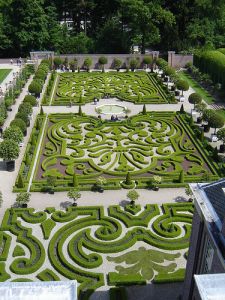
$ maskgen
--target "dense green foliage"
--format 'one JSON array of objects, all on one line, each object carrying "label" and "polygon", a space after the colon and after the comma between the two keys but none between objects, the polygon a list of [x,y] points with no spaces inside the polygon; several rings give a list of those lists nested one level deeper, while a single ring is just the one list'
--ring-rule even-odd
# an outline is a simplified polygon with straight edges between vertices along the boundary
[{"label": "dense green foliage", "polygon": [[[77,280],[79,284],[78,293],[82,292],[88,296],[97,288],[107,284],[115,286],[122,285],[145,284],[146,280],[151,281],[157,276],[163,276],[165,281],[177,275],[179,261],[181,257],[180,249],[186,249],[189,244],[193,211],[193,203],[175,203],[161,205],[149,204],[142,208],[138,205],[133,211],[130,207],[110,206],[106,212],[102,206],[68,207],[66,211],[55,210],[54,208],[48,208],[44,211],[37,211],[33,209],[13,208],[6,210],[2,223],[0,232],[1,254],[1,272],[0,281],[5,281],[11,278],[20,282],[26,276],[28,280],[37,278],[43,281],[53,281],[60,280],[61,276],[69,280]],[[30,193],[22,193],[16,197],[19,205],[29,202]],[[144,247],[134,248],[138,241],[144,242]],[[111,268],[106,268],[106,259]],[[128,265],[123,262],[129,261]],[[6,263],[8,267],[4,268]]]},{"label": "dense green foliage", "polygon": [[215,50],[217,51],[202,51],[195,54],[194,59],[194,64],[203,72],[209,74],[213,82],[221,84],[224,89],[225,89],[225,55],[223,52],[219,51]]},{"label": "dense green foliage", "polygon": [[[225,4],[223,0],[214,1],[210,0],[183,1],[141,0],[73,1],[62,1],[56,0],[50,1],[36,0],[32,2],[22,0],[0,1],[0,36],[1,40],[0,55],[9,56],[27,55],[32,50],[54,50],[61,53],[89,53],[93,52],[104,53],[128,53],[133,45],[138,45],[143,53],[146,47],[167,50],[189,50],[194,47],[222,47],[225,43],[225,28],[224,24]],[[65,12],[73,23],[73,27],[70,31],[66,25],[59,25],[65,18]]]},{"label": "dense green foliage", "polygon": [[17,143],[20,144],[18,143],[22,142],[23,138],[23,133],[19,127],[13,126],[11,126],[7,128],[3,133],[3,138],[5,139],[9,139],[13,140]]},{"label": "dense green foliage", "polygon": [[16,98],[20,93],[26,82],[26,81],[34,71],[34,69],[33,65],[26,65],[22,70],[20,75],[17,77],[15,85],[13,90],[11,87],[10,87],[6,93],[5,96],[0,105],[0,125],[1,127],[4,123],[7,116],[7,108],[12,106],[15,103],[16,99]]},{"label": "dense green foliage", "polygon": [[2,158],[4,160],[9,161],[17,159],[19,155],[19,147],[16,141],[8,139],[4,140],[0,143],[0,158]]}]

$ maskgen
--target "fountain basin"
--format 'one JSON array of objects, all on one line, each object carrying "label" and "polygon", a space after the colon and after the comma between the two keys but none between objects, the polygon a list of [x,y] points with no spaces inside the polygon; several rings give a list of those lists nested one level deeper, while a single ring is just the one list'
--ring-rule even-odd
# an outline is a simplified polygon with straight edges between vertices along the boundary
[{"label": "fountain basin", "polygon": [[108,114],[112,115],[113,114],[117,115],[119,114],[126,113],[126,109],[128,109],[124,106],[116,104],[103,104],[105,105],[101,105],[97,107],[96,108],[97,113],[104,114],[108,115]]}]

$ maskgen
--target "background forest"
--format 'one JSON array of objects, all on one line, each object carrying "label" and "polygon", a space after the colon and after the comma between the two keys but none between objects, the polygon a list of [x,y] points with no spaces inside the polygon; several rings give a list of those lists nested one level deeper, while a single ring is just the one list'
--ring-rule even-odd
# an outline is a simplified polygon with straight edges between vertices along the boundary
[{"label": "background forest", "polygon": [[[221,47],[225,46],[225,0],[100,0],[0,0],[0,56],[27,56],[31,50],[53,50],[60,53],[128,53],[133,45],[139,45],[143,54],[146,48],[160,50],[192,51],[197,48],[204,47],[208,49]],[[72,20],[70,29],[62,22],[66,20]]]}]

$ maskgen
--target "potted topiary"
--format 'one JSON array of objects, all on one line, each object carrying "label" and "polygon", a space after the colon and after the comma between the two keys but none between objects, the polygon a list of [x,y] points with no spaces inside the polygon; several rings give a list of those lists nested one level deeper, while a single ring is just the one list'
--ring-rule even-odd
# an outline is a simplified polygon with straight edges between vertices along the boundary
[{"label": "potted topiary", "polygon": [[72,188],[74,189],[70,189],[67,194],[68,198],[72,199],[74,201],[72,205],[73,206],[77,206],[76,200],[80,198],[81,196],[81,194],[77,188]]},{"label": "potted topiary", "polygon": [[155,175],[154,177],[153,175],[152,185],[154,190],[157,191],[159,190],[159,185],[161,184],[162,178],[163,177]]},{"label": "potted topiary", "polygon": [[39,82],[34,80],[33,80],[31,84],[29,85],[28,90],[31,94],[33,94],[37,97],[39,97],[42,90],[42,88]]},{"label": "potted topiary", "polygon": [[188,201],[191,202],[193,201],[193,193],[189,185],[185,188],[185,193],[188,197],[189,195],[189,197]]},{"label": "potted topiary", "polygon": [[90,57],[86,57],[88,58],[85,58],[83,65],[84,67],[87,71],[88,73],[90,70],[90,68],[92,64],[92,59]]},{"label": "potted topiary", "polygon": [[23,140],[23,133],[19,127],[15,126],[11,126],[7,128],[3,133],[3,138],[6,140],[12,140],[16,142],[18,144],[22,142]]},{"label": "potted topiary", "polygon": [[102,71],[103,73],[105,69],[104,68],[105,64],[107,64],[108,60],[105,56],[101,56],[101,58],[100,56],[98,62],[101,67],[102,65]]},{"label": "potted topiary", "polygon": [[119,70],[122,64],[122,61],[120,59],[116,58],[115,58],[113,62],[113,64],[114,68],[118,71],[116,72],[119,72]]},{"label": "potted topiary", "polygon": [[16,201],[20,207],[25,208],[27,207],[27,204],[30,200],[31,194],[27,192],[24,192],[17,194]]},{"label": "potted topiary", "polygon": [[127,197],[130,201],[130,203],[133,209],[134,207],[135,209],[136,204],[135,204],[139,197],[140,196],[138,192],[134,189],[129,191],[128,190]]},{"label": "potted topiary", "polygon": [[103,193],[104,191],[104,186],[107,182],[106,178],[102,177],[104,176],[99,176],[97,179],[95,184],[96,186],[97,191],[100,191],[98,192]]},{"label": "potted topiary", "polygon": [[2,140],[4,141],[0,143],[0,156],[5,162],[7,171],[14,171],[15,169],[15,159],[17,159],[19,155],[19,147],[18,143],[11,139],[5,139],[7,140]]}]

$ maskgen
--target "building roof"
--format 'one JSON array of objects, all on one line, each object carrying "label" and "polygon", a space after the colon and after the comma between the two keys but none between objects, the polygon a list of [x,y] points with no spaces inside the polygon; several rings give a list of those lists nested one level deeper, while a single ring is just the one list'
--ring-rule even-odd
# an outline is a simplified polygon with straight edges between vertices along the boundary
[{"label": "building roof", "polygon": [[0,300],[59,300],[77,300],[77,282],[73,280],[71,281],[67,281],[33,282],[0,282]]},{"label": "building roof", "polygon": [[200,186],[205,193],[208,199],[213,207],[221,222],[222,223],[225,216],[225,196],[223,188],[224,190],[225,188],[225,179],[222,179],[215,182]]},{"label": "building roof", "polygon": [[225,273],[221,274],[210,274],[198,275],[194,275],[194,277],[201,299],[202,300],[224,300],[225,298]]}]

